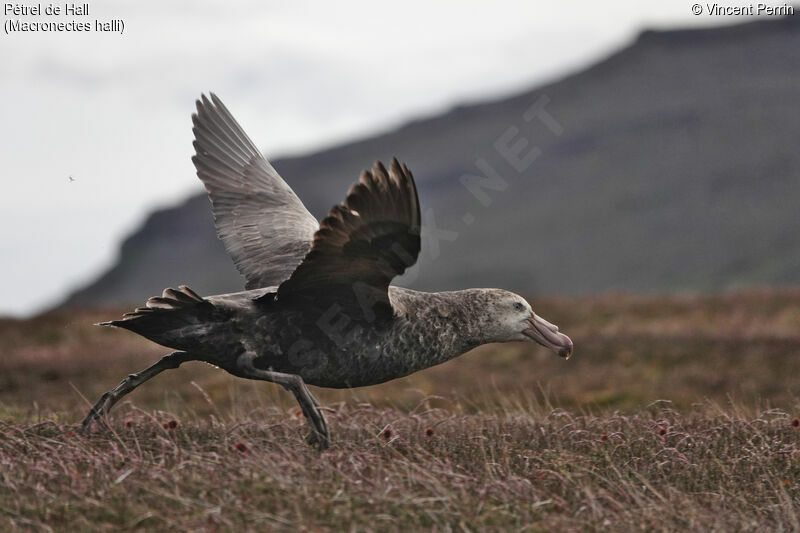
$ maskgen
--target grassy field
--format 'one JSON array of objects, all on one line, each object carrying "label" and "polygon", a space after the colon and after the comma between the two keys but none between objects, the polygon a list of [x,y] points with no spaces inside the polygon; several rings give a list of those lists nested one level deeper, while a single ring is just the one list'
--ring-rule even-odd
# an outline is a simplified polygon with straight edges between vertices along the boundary
[{"label": "grassy field", "polygon": [[125,331],[91,327],[91,323],[116,316],[123,310],[52,313],[24,321],[0,320],[0,530],[50,531],[117,530],[439,530],[800,530],[800,305],[799,291],[760,291],[708,297],[653,298],[614,296],[589,299],[536,301],[535,309],[574,338],[575,356],[566,362],[529,343],[488,346],[441,366],[385,385],[350,391],[313,390],[326,407],[334,444],[322,455],[304,445],[305,424],[291,396],[274,385],[235,379],[202,363],[191,363],[153,379],[122,401],[110,415],[112,432],[83,437],[74,430],[92,402],[129,373],[149,364],[167,351]]}]

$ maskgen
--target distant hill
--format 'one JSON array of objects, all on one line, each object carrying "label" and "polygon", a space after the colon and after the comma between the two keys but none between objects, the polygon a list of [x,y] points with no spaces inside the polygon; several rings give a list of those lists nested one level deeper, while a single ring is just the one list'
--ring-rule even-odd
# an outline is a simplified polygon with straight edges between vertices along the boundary
[{"label": "distant hill", "polygon": [[[442,115],[412,122],[392,132],[307,155],[275,161],[275,166],[318,218],[339,201],[363,168],[396,155],[407,163],[417,177],[423,209],[435,217],[435,230],[427,223],[420,266],[404,282],[420,289],[452,289],[470,286],[499,286],[531,294],[583,294],[614,290],[653,292],[681,290],[716,290],[753,285],[800,284],[800,18],[790,17],[711,29],[643,32],[633,44],[592,67],[551,84],[499,101],[457,107]],[[166,287],[185,282],[203,295],[240,290],[244,284],[215,235],[208,202],[203,192],[173,208],[156,212],[123,243],[118,263],[92,283],[70,295],[66,305],[100,305],[136,303]],[[500,153],[527,139],[522,153],[535,160],[514,162]],[[531,108],[538,103],[548,114],[532,116]],[[236,101],[227,103],[236,115]]]}]

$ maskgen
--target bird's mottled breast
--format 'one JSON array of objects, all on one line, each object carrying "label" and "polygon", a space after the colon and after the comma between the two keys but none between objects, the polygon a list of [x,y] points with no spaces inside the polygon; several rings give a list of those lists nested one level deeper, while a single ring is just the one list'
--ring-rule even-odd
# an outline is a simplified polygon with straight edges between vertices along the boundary
[{"label": "bird's mottled breast", "polygon": [[423,306],[413,298],[414,292],[400,294],[394,303],[397,312],[391,321],[383,323],[373,323],[355,320],[344,314],[329,310],[311,313],[284,309],[264,312],[253,321],[248,321],[252,326],[245,336],[244,342],[247,347],[259,355],[256,364],[265,368],[300,375],[308,384],[337,388],[364,386],[388,381],[443,362],[465,351],[454,317],[454,312],[445,301],[432,301]]}]

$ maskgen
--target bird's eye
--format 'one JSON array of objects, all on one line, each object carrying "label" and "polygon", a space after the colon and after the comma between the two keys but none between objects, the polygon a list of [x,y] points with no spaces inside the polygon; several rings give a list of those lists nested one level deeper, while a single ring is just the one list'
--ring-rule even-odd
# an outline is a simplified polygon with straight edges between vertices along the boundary
[{"label": "bird's eye", "polygon": [[525,309],[523,304],[519,302],[515,302],[513,305],[513,306],[516,311],[522,311]]}]

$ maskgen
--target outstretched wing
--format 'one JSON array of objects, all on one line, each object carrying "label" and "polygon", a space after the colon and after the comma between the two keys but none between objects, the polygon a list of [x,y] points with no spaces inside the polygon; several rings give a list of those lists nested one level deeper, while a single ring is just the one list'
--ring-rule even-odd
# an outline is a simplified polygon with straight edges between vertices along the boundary
[{"label": "outstretched wing", "polygon": [[197,102],[197,113],[192,116],[193,124],[195,155],[192,160],[211,200],[217,233],[241,274],[245,277],[247,289],[276,285],[287,279],[309,251],[318,223],[245,133],[218,97],[212,93],[210,101],[204,94]]},{"label": "outstretched wing", "polygon": [[409,170],[394,159],[388,172],[380,162],[376,163],[372,171],[363,171],[358,182],[351,187],[344,202],[333,207],[316,232],[311,250],[289,279],[281,284],[278,290],[278,299],[310,298],[318,304],[335,303],[344,308],[351,317],[371,321],[390,317],[392,312],[388,296],[388,286],[393,279],[415,263],[420,251],[420,212],[418,196],[413,177]]}]

